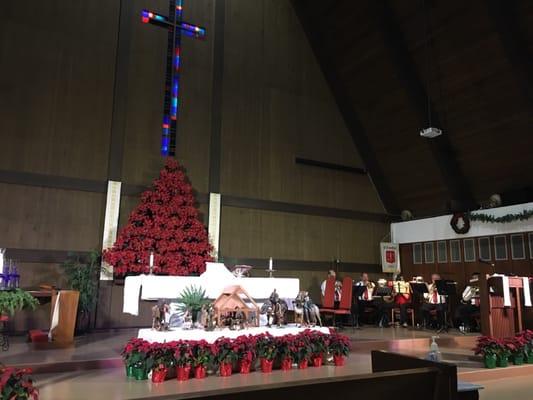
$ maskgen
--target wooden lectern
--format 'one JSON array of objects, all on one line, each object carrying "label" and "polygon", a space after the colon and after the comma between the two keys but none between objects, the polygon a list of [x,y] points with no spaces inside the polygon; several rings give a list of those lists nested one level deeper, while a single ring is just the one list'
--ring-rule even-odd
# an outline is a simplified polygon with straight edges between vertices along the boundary
[{"label": "wooden lectern", "polygon": [[[59,311],[58,309],[59,319],[58,324],[52,331],[52,340],[57,343],[64,344],[72,343],[74,338],[74,333],[77,317],[77,313],[79,297],[79,292],[72,290],[61,290],[59,298]],[[58,292],[53,290],[51,302],[51,319],[53,322],[53,315],[58,296]]]},{"label": "wooden lectern", "polygon": [[523,330],[522,317],[522,308],[521,291],[523,288],[523,279],[520,277],[509,277],[509,286],[511,307],[504,307],[503,285],[503,281],[502,277],[487,277],[482,273],[479,279],[480,299],[481,333],[486,336],[490,336],[498,338],[510,337]]}]

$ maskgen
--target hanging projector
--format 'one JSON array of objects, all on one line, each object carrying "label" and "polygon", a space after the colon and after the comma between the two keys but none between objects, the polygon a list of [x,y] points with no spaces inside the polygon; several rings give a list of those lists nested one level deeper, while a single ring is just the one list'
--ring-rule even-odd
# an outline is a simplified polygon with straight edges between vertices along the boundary
[{"label": "hanging projector", "polygon": [[442,134],[442,130],[433,127],[429,127],[420,131],[420,136],[428,138],[433,138],[438,136]]}]

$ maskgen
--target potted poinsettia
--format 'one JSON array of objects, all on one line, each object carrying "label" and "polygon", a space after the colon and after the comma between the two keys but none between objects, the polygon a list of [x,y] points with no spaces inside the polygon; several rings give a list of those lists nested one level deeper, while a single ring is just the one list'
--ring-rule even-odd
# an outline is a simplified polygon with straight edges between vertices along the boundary
[{"label": "potted poinsettia", "polygon": [[190,376],[191,368],[193,361],[193,355],[191,346],[189,341],[181,340],[173,343],[174,357],[174,363],[176,367],[176,376],[178,381],[183,381],[188,380]]},{"label": "potted poinsettia", "polygon": [[236,357],[239,363],[239,370],[241,374],[246,374],[250,373],[251,366],[256,357],[256,338],[252,335],[242,335],[234,339],[234,348],[236,353]]},{"label": "potted poinsettia", "polygon": [[212,352],[213,350],[215,364],[219,366],[220,376],[231,376],[232,372],[233,364],[237,359],[237,348],[231,339],[223,337],[219,337],[214,343],[212,347]]},{"label": "potted poinsettia", "polygon": [[33,372],[29,369],[19,369],[11,367],[6,367],[0,366],[0,399],[33,400],[39,400],[38,390],[33,385],[33,381],[30,374]]},{"label": "potted poinsettia", "polygon": [[350,347],[350,340],[347,336],[339,334],[337,331],[332,330],[329,336],[328,352],[333,355],[334,365],[337,366],[343,366],[345,361],[345,357],[349,355]]},{"label": "potted poinsettia", "polygon": [[497,366],[500,367],[507,367],[508,365],[509,359],[515,346],[506,339],[497,339],[498,348],[497,359]]},{"label": "potted poinsettia", "polygon": [[309,331],[309,339],[311,347],[311,357],[312,365],[319,368],[322,364],[324,356],[327,352],[329,341],[329,336],[319,331]]},{"label": "potted poinsettia", "polygon": [[510,338],[506,340],[506,347],[510,350],[511,354],[511,359],[514,365],[522,365],[524,362],[524,354],[527,349],[527,342],[522,336],[518,335],[516,337]]},{"label": "potted poinsettia", "polygon": [[528,329],[518,334],[517,336],[520,336],[523,340],[525,344],[524,353],[524,361],[527,363],[533,363],[533,331]]},{"label": "potted poinsettia", "polygon": [[129,341],[121,352],[126,368],[126,373],[128,377],[132,377],[138,380],[148,379],[148,371],[150,371],[153,365],[153,360],[150,356],[152,348],[150,343],[142,339],[133,338]]},{"label": "potted poinsettia", "polygon": [[192,365],[194,372],[194,377],[198,379],[202,379],[206,377],[207,368],[213,357],[212,350],[211,352],[212,345],[204,340],[194,341],[190,342],[190,346],[192,358]]},{"label": "potted poinsettia", "polygon": [[278,351],[275,340],[274,340],[273,336],[268,333],[263,333],[256,336],[256,344],[257,354],[260,360],[261,370],[262,372],[267,373],[272,372],[272,368],[275,357],[276,358]]},{"label": "potted poinsettia", "polygon": [[501,344],[495,338],[487,336],[482,336],[477,338],[477,342],[474,351],[476,355],[482,355],[484,363],[485,368],[491,369],[496,367],[498,355],[501,351]]},{"label": "potted poinsettia", "polygon": [[295,340],[295,336],[291,334],[280,336],[275,338],[275,344],[277,348],[277,352],[281,363],[281,369],[284,371],[292,369],[293,358],[293,354],[297,351],[294,345]]},{"label": "potted poinsettia", "polygon": [[294,350],[292,355],[294,360],[297,364],[299,369],[303,369],[307,368],[309,360],[312,354],[312,349],[309,335],[309,331],[304,331],[297,335],[296,336],[294,342]]},{"label": "potted poinsettia", "polygon": [[170,342],[171,343],[152,343],[151,348],[150,357],[152,366],[152,382],[157,383],[161,383],[167,378],[170,368],[174,367],[174,343]]}]

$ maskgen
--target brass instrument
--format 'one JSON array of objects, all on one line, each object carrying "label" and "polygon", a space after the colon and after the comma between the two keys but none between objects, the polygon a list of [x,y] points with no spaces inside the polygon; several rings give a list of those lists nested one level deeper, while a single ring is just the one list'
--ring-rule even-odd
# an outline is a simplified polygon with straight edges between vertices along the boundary
[{"label": "brass instrument", "polygon": [[463,302],[467,303],[471,302],[471,300],[477,297],[479,297],[479,288],[475,286],[469,286],[463,291],[462,298]]},{"label": "brass instrument", "polygon": [[393,282],[393,292],[394,296],[401,296],[407,300],[410,300],[411,296],[411,288],[409,283],[402,280],[401,281],[397,281]]}]

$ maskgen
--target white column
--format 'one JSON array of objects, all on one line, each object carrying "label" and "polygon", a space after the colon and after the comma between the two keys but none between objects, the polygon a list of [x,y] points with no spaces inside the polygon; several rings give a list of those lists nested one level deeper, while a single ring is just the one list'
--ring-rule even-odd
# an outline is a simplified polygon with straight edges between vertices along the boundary
[{"label": "white column", "polygon": [[209,204],[209,213],[208,230],[209,238],[210,242],[213,247],[212,253],[211,255],[216,259],[218,259],[219,250],[220,230],[221,201],[221,195],[218,193],[210,193]]},{"label": "white column", "polygon": [[[103,235],[102,250],[112,247],[116,240],[118,227],[121,193],[121,182],[113,181],[108,181],[108,185],[107,194],[105,214]],[[102,269],[100,275],[100,280],[113,280],[113,267],[102,260]]]}]

